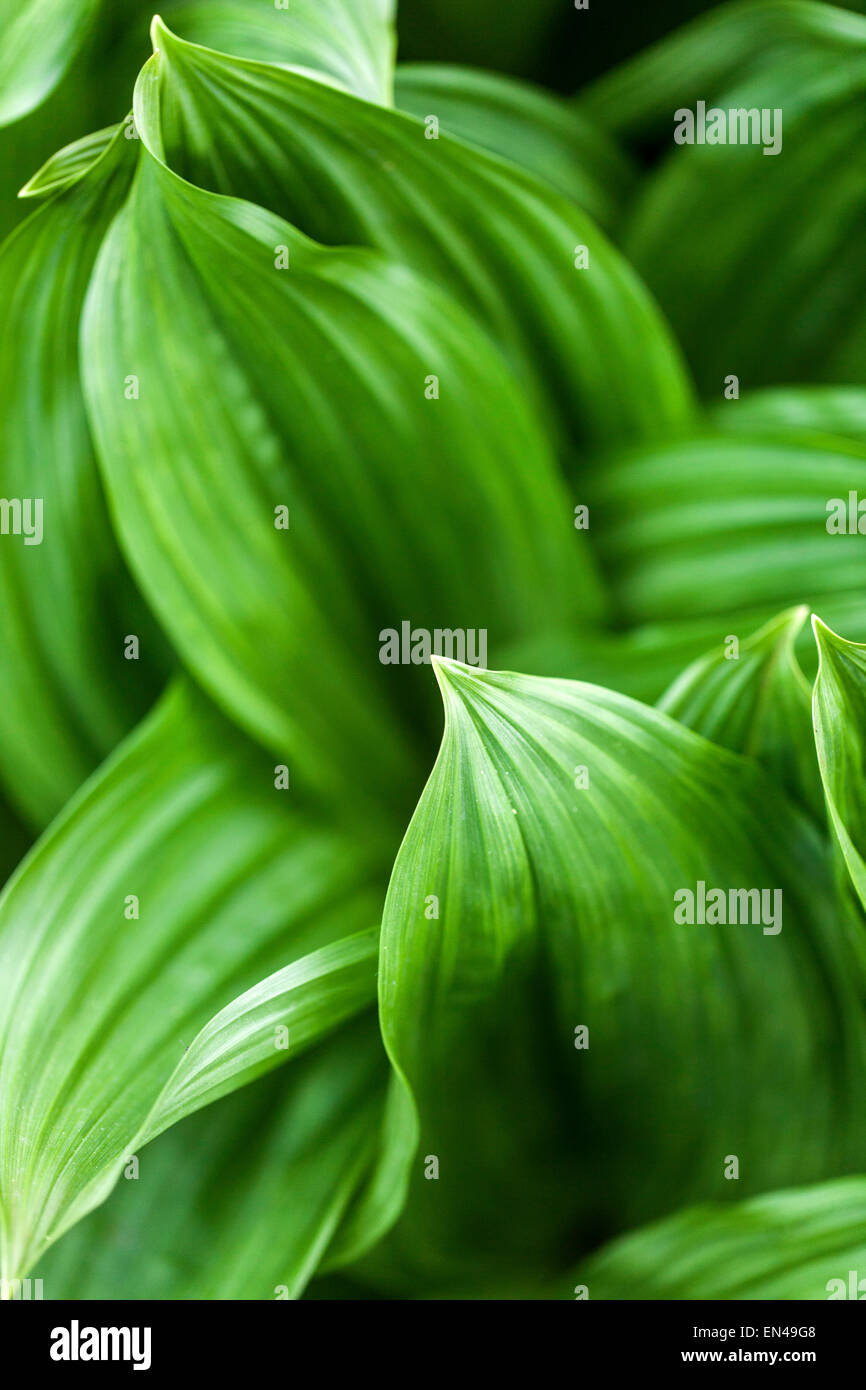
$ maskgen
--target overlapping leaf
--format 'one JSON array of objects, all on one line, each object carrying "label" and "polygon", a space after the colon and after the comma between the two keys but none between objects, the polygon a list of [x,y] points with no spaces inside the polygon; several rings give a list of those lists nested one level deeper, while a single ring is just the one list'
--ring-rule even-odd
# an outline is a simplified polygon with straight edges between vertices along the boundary
[{"label": "overlapping leaf", "polygon": [[722,747],[754,757],[762,763],[791,796],[820,817],[824,804],[815,751],[811,717],[811,692],[795,653],[795,640],[802,631],[809,611],[803,607],[784,613],[742,643],[729,641],[687,668],[659,700],[658,707],[673,718]]},{"label": "overlapping leaf", "polygon": [[[325,1256],[374,1158],[384,1095],[385,1060],[377,1030],[363,1019],[275,1076],[243,1090],[165,1133],[140,1156],[138,1176],[120,1182],[110,1198],[46,1254],[33,1272],[43,1280],[45,1299],[109,1299],[123,1297],[166,1299],[273,1299],[298,1297]],[[392,1196],[399,1205],[399,1187]]]},{"label": "overlapping leaf", "polygon": [[[11,796],[33,822],[42,827],[140,716],[158,689],[158,673],[167,660],[152,623],[127,578],[108,519],[81,396],[78,361],[79,321],[85,293],[99,247],[128,190],[132,165],[129,142],[118,136],[94,166],[77,180],[67,164],[68,189],[34,213],[0,250],[0,291],[5,309],[0,351],[0,495],[20,507],[19,534],[4,534],[0,551],[0,769]],[[138,638],[137,660],[127,660],[126,637]]]},{"label": "overlapping leaf", "polygon": [[[330,796],[356,817],[372,804],[404,806],[413,766],[412,732],[399,716],[399,700],[411,698],[417,737],[419,699],[390,669],[380,664],[381,633],[408,621],[417,628],[487,630],[492,645],[532,628],[545,615],[577,620],[598,607],[596,588],[547,447],[502,359],[453,302],[387,257],[369,251],[321,249],[266,211],[190,188],[145,152],[131,199],[106,240],[90,290],[83,328],[82,360],[89,410],[119,534],[134,573],[184,658],[220,704],[290,765],[300,787]],[[146,80],[137,118],[144,140],[152,137]],[[138,382],[137,399],[127,399],[126,378]],[[283,507],[286,527],[274,526]]]},{"label": "overlapping leaf", "polygon": [[[249,1047],[246,1010],[262,1041],[271,1019],[259,1004],[268,989],[291,1034],[278,1059],[292,1056],[292,1019],[301,1044],[364,1005],[373,992],[375,971],[369,942],[313,957],[220,1014],[237,995],[280,968],[376,922],[378,905],[375,833],[361,847],[288,810],[266,763],[188,688],[179,687],[77,796],[12,881],[0,904],[0,1225],[4,1277],[23,1275],[46,1246],[110,1192],[128,1150],[172,1120],[264,1070],[264,1049]],[[336,990],[327,977],[328,966],[343,972]]]},{"label": "overlapping leaf", "polygon": [[[420,1107],[421,1141],[410,1205],[394,1234],[393,1270],[422,1272],[426,1288],[543,1269],[610,1232],[698,1197],[731,1193],[722,1173],[732,1154],[740,1159],[740,1192],[839,1174],[863,1153],[864,1135],[859,1117],[864,1065],[862,943],[835,905],[826,847],[753,763],[717,748],[657,712],[595,686],[486,673],[444,661],[437,666],[447,707],[443,748],[395,864],[383,919],[379,1006],[386,1046]],[[768,890],[760,911],[728,925],[690,924],[674,914],[683,889],[696,896],[706,890]],[[438,1160],[438,1181],[425,1179],[420,1158]],[[828,1054],[838,1059],[832,1070],[815,1070]]]},{"label": "overlapping leaf", "polygon": [[[158,24],[153,28],[160,59],[146,68],[139,83],[138,103],[158,103],[158,128],[169,165],[197,185],[248,198],[286,216],[303,231],[325,243],[375,246],[449,288],[507,349],[524,385],[552,423],[573,440],[658,435],[683,425],[691,411],[690,390],[668,331],[641,284],[584,213],[538,180],[449,136],[427,140],[424,123],[274,66],[230,58],[187,44]],[[588,249],[588,268],[581,266],[580,246]]]}]

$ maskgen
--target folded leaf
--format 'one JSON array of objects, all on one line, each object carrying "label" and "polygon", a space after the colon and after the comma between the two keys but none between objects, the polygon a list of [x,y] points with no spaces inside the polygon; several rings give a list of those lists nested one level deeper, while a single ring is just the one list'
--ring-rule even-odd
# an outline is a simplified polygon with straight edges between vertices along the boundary
[{"label": "folded leaf", "polygon": [[756,758],[791,796],[819,818],[823,815],[823,795],[815,753],[811,714],[811,691],[795,654],[795,640],[803,629],[809,609],[802,607],[784,613],[742,643],[729,641],[689,666],[657,702],[660,710],[722,747]]},{"label": "folded leaf", "polygon": [[856,1162],[864,1141],[863,944],[836,905],[826,846],[754,763],[713,746],[656,711],[594,686],[472,670],[446,660],[437,664],[447,712],[442,750],[395,863],[382,923],[380,1009],[384,1040],[420,1111],[421,1135],[409,1205],[388,1244],[395,1287],[485,1288],[493,1281],[569,1265],[567,1254],[680,1203],[731,1193],[730,1160],[739,1162],[738,1193],[836,1175]]},{"label": "folded leaf", "polygon": [[567,463],[577,440],[660,435],[687,422],[693,403],[676,346],[644,289],[586,214],[537,179],[447,135],[433,140],[425,123],[276,67],[224,56],[187,44],[161,26],[154,26],[154,42],[160,53],[143,71],[137,90],[137,119],[159,132],[169,165],[198,186],[247,198],[287,217],[305,233],[326,244],[356,244],[376,247],[450,289],[502,344],[554,429],[559,424]]},{"label": "folded leaf", "polygon": [[[5,331],[0,356],[0,496],[10,500],[9,533],[0,538],[0,772],[15,803],[35,825],[42,827],[144,712],[156,694],[167,659],[153,623],[126,575],[108,519],[81,396],[78,361],[79,320],[87,286],[101,241],[128,191],[132,168],[131,143],[118,135],[93,166],[16,230],[0,250],[0,294],[5,306]],[[137,638],[136,659],[130,659],[129,636]]]},{"label": "folded leaf", "polygon": [[591,125],[563,100],[530,84],[481,70],[437,64],[410,64],[397,68],[395,89],[397,106],[425,122],[434,115],[443,131],[492,152],[542,178],[592,216],[604,228],[616,223],[621,205],[636,175],[628,159],[602,129]]},{"label": "folded leaf", "polygon": [[[286,809],[286,793],[275,789],[272,768],[190,689],[177,687],[76,797],[17,873],[0,902],[0,1222],[4,1277],[24,1274],[50,1242],[106,1197],[169,1077],[208,1020],[264,976],[376,921],[379,900],[376,831],[372,826],[363,847]],[[195,1066],[213,1038],[208,1031],[174,1079],[196,1104]],[[226,1081],[217,1069],[199,1075],[200,1083]],[[240,1022],[227,1035],[243,1047]],[[163,1106],[180,1112],[169,1091]],[[254,1075],[259,1068],[256,1054],[247,1059]]]},{"label": "folded leaf", "polygon": [[[387,634],[410,630],[488,633],[492,647],[554,614],[576,622],[598,610],[598,591],[543,433],[537,428],[503,359],[451,299],[378,252],[322,249],[266,211],[191,188],[144,151],[132,196],[104,245],[90,289],[82,332],[82,359],[89,412],[120,537],[133,572],[185,661],[220,705],[285,762],[303,792],[325,796],[355,819],[391,806],[403,822],[422,764],[417,742],[429,685],[405,651],[390,653]],[[136,115],[143,142],[152,139],[149,106],[143,99]],[[137,384],[134,400],[122,385],[130,376]]]},{"label": "folded leaf", "polygon": [[389,103],[392,97],[395,39],[393,28],[395,0],[292,0],[288,6],[264,5],[257,0],[195,0],[168,8],[171,22],[186,40],[229,54],[281,64],[316,73],[369,100]]},{"label": "folded leaf", "polygon": [[[849,1177],[839,1181],[770,1194],[725,1207],[707,1206],[691,1209],[621,1239],[599,1253],[578,1270],[573,1281],[586,1286],[590,1299],[813,1300],[862,1298],[861,1274],[866,1264],[866,1178]],[[570,1287],[559,1296],[573,1297]]]}]

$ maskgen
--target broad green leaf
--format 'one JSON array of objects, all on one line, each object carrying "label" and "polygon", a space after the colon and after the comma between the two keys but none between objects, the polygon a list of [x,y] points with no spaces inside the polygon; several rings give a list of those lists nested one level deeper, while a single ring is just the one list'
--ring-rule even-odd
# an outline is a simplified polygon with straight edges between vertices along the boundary
[{"label": "broad green leaf", "polygon": [[[372,826],[363,847],[287,808],[287,793],[274,789],[273,769],[192,690],[181,685],[170,695],[70,803],[10,883],[0,903],[0,1222],[4,1276],[25,1274],[46,1246],[106,1197],[172,1073],[191,1104],[197,1104],[196,1065],[219,1040],[206,1031],[186,1065],[184,1054],[210,1019],[267,974],[377,921],[382,854]],[[215,1024],[256,1074],[260,1055],[243,1056],[243,1019],[231,1026],[225,1013]],[[216,1055],[197,1080],[219,1091],[225,1078]],[[299,982],[316,993],[316,978],[300,966]],[[174,1107],[170,1090],[161,1101],[164,1115]]]},{"label": "broad green leaf", "polygon": [[163,1134],[140,1156],[138,1177],[120,1181],[105,1204],[93,1212],[39,1261],[33,1274],[43,1279],[45,1299],[263,1299],[298,1298],[327,1251],[373,1159],[380,1124],[386,1067],[378,1031],[364,1018],[275,1075],[238,1092]]},{"label": "broad green leaf", "polygon": [[[79,323],[84,297],[100,243],[127,193],[131,175],[130,142],[118,137],[92,168],[66,190],[34,212],[0,249],[0,296],[4,304],[4,334],[0,354],[0,494],[11,506],[8,533],[0,537],[0,772],[14,802],[34,825],[43,827],[147,708],[157,692],[166,660],[163,643],[126,574],[109,523],[81,395],[78,358]],[[139,640],[138,660],[126,659],[128,636]]]},{"label": "broad green leaf", "polygon": [[836,435],[866,444],[866,387],[819,387],[768,388],[749,393],[736,403],[725,402],[712,411],[713,424],[720,430],[756,435],[763,433],[777,437],[783,433]]},{"label": "broad green leaf", "polygon": [[267,61],[318,74],[371,101],[389,104],[392,99],[394,53],[396,42],[393,27],[395,0],[293,0],[281,6],[256,0],[197,0],[165,8],[171,23],[187,41],[240,57]]},{"label": "broad green leaf", "polygon": [[[731,1194],[724,1170],[732,1155],[740,1160],[738,1194],[837,1175],[863,1156],[863,943],[836,905],[826,844],[754,763],[712,745],[655,710],[589,685],[485,672],[444,661],[437,663],[447,713],[441,752],[395,863],[382,923],[380,1009],[385,1046],[419,1106],[421,1135],[409,1205],[390,1242],[392,1278],[442,1290],[568,1267],[575,1252],[681,1203]],[[702,885],[751,920],[715,925],[684,922],[685,889],[699,905]],[[424,1170],[436,1158],[438,1181]]]},{"label": "broad green leaf", "polygon": [[[770,158],[760,144],[674,146],[671,123],[671,156],[652,177],[623,237],[624,248],[669,317],[703,394],[720,400],[728,374],[738,375],[741,389],[797,381],[863,384],[866,359],[866,318],[862,309],[866,278],[862,249],[866,225],[866,20],[859,17],[862,40],[848,52],[828,56],[817,47],[795,56],[787,54],[747,75],[733,88],[706,94],[714,110],[770,110],[780,146]],[[820,179],[821,199],[810,196]]]},{"label": "broad green leaf", "polygon": [[480,70],[442,65],[412,64],[399,67],[396,74],[396,105],[426,123],[434,115],[442,131],[478,145],[542,178],[607,228],[616,223],[625,197],[637,176],[629,160],[601,128],[592,126],[564,100],[530,84]]},{"label": "broad green leaf", "polygon": [[710,105],[721,92],[728,90],[747,73],[776,59],[780,63],[811,53],[818,54],[827,67],[862,47],[866,33],[866,20],[837,7],[805,0],[739,0],[716,6],[600,78],[579,95],[579,108],[615,134],[642,140],[659,134],[669,136],[674,110],[705,99]]},{"label": "broad green leaf", "polygon": [[820,655],[820,665],[813,695],[813,716],[818,760],[830,817],[854,886],[862,903],[866,906],[866,791],[863,784],[866,767],[866,645],[848,641],[840,637],[815,616],[813,626]]},{"label": "broad green leaf", "polygon": [[[145,148],[132,196],[106,239],[89,292],[81,338],[88,407],[120,539],[134,574],[181,654],[217,702],[288,765],[300,789],[327,796],[356,819],[390,804],[403,820],[422,765],[418,744],[430,682],[414,667],[382,665],[383,633],[402,629],[488,631],[492,648],[554,615],[576,622],[599,611],[597,588],[549,449],[502,357],[450,298],[379,252],[320,248],[268,212],[192,188],[156,162]],[[136,111],[143,142],[152,136],[145,100]],[[140,385],[137,399],[128,399],[123,384],[131,375]],[[275,529],[275,514],[287,507],[288,529]]]},{"label": "broad green leaf", "polygon": [[683,425],[691,415],[691,395],[675,343],[639,281],[586,214],[530,174],[448,136],[429,141],[423,122],[274,66],[226,57],[185,43],[161,26],[154,33],[159,55],[144,68],[136,92],[137,121],[145,121],[170,166],[199,187],[248,198],[284,216],[321,243],[375,246],[451,290],[502,345],[553,429],[559,426],[570,467],[573,440],[609,440],[630,435],[657,437]]},{"label": "broad green leaf", "polygon": [[[725,1207],[707,1205],[689,1209],[613,1243],[578,1268],[573,1282],[587,1286],[589,1299],[818,1300],[864,1297],[859,1282],[866,1267],[866,1179],[856,1176],[829,1183],[773,1193]],[[559,1297],[573,1297],[572,1289],[563,1287]]]},{"label": "broad green leaf", "polygon": [[42,103],[59,81],[86,37],[99,8],[99,0],[0,0],[0,126],[9,125]]},{"label": "broad green leaf", "polygon": [[829,614],[855,610],[864,624],[862,540],[857,534],[834,534],[836,500],[847,504],[852,490],[866,497],[866,447],[836,438],[753,438],[730,435],[701,437],[624,454],[593,474],[590,515],[591,533],[623,622],[628,625],[726,616],[729,631],[745,638],[750,627],[773,617],[781,608],[806,603]]},{"label": "broad green leaf", "polygon": [[820,817],[824,803],[815,751],[811,714],[811,691],[795,654],[795,641],[803,629],[809,610],[804,606],[782,614],[743,642],[729,640],[687,668],[658,701],[659,709],[716,744],[759,760],[792,797]]}]

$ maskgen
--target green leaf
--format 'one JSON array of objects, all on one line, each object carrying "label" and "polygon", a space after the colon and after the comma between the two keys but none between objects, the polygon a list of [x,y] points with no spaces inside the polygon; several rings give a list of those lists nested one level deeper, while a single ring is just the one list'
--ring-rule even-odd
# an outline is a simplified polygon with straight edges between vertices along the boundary
[{"label": "green leaf", "polygon": [[803,629],[809,609],[801,607],[782,614],[735,648],[730,640],[688,667],[658,701],[659,709],[716,744],[757,759],[792,796],[819,818],[823,815],[824,799],[816,760],[811,714],[811,691],[795,654],[795,641]]},{"label": "green leaf", "polygon": [[[728,373],[737,374],[742,388],[796,382],[863,383],[866,358],[866,319],[862,307],[866,281],[862,252],[866,221],[866,165],[861,157],[866,133],[866,21],[859,17],[861,43],[831,58],[819,48],[781,56],[712,97],[712,109],[782,112],[773,118],[781,146],[771,158],[759,144],[670,146],[675,151],[652,177],[622,240],[626,251],[671,320],[703,395],[720,398]],[[809,195],[818,178],[821,184],[820,202]]]},{"label": "green leaf", "polygon": [[[544,436],[536,426],[503,359],[450,298],[378,252],[319,248],[270,213],[194,189],[160,166],[145,149],[132,197],[106,239],[90,289],[81,336],[88,408],[120,539],[137,580],[186,662],[220,705],[291,767],[303,792],[327,797],[357,819],[389,805],[404,819],[413,766],[421,778],[418,736],[429,685],[416,667],[382,665],[383,635],[410,621],[416,629],[487,631],[494,646],[556,613],[573,622],[599,611],[598,591]],[[143,142],[152,137],[146,88],[136,116]],[[123,383],[131,374],[140,385],[138,399],[128,399]],[[289,529],[274,529],[278,507],[288,508]]]},{"label": "green leaf", "polygon": [[[857,1283],[866,1262],[866,1178],[849,1177],[835,1182],[768,1194],[726,1207],[706,1206],[690,1209],[618,1241],[597,1254],[575,1273],[575,1282],[587,1286],[590,1299],[823,1300],[830,1298],[863,1298]],[[562,1288],[559,1297],[572,1297],[572,1289]],[[857,1271],[853,1294],[849,1271]]]},{"label": "green leaf", "polygon": [[866,645],[847,641],[830,630],[818,617],[813,616],[813,627],[820,655],[820,664],[813,695],[813,716],[818,760],[830,817],[852,881],[862,903],[866,906],[866,798],[863,781],[866,764]]},{"label": "green leaf", "polygon": [[764,389],[749,393],[734,406],[726,401],[712,411],[713,424],[720,430],[756,435],[763,433],[777,437],[784,433],[836,435],[866,444],[866,388],[852,387],[819,386],[811,387]]},{"label": "green leaf", "polygon": [[8,125],[41,104],[60,80],[86,38],[99,7],[99,0],[0,0],[0,126]]},{"label": "green leaf", "polygon": [[[378,928],[336,941],[304,956],[252,986],[215,1015],[195,1037],[162,1090],[132,1147],[140,1147],[183,1117],[260,1076],[283,1062],[282,1052],[290,1047],[293,1057],[374,1000],[378,941]],[[285,1040],[280,1048],[276,1040],[279,1029],[285,1029]]]},{"label": "green leaf", "polygon": [[579,96],[579,108],[615,134],[641,140],[661,134],[669,136],[674,110],[704,99],[710,104],[749,72],[776,61],[782,63],[810,53],[819,55],[826,67],[863,47],[866,21],[835,6],[803,0],[736,0],[715,7],[598,79]]},{"label": "green leaf", "polygon": [[620,208],[637,175],[630,162],[603,130],[592,126],[564,100],[530,84],[481,70],[443,65],[412,64],[399,67],[396,74],[396,101],[399,108],[426,122],[434,114],[442,130],[489,151],[542,178],[607,228],[618,220]]},{"label": "green leaf", "polygon": [[[397,43],[393,28],[394,0],[291,0],[285,7],[253,0],[198,0],[169,7],[170,20],[187,41],[240,57],[282,64],[329,79],[369,101],[388,103],[392,101],[394,53]],[[161,41],[161,20],[154,23],[155,48]]]},{"label": "green leaf", "polygon": [[[222,56],[190,45],[161,28],[157,37],[159,56],[145,67],[137,87],[138,124],[145,120],[171,167],[198,186],[244,197],[280,213],[321,243],[374,246],[451,290],[504,347],[523,382],[554,429],[559,428],[565,461],[570,465],[576,440],[609,440],[630,435],[657,437],[684,425],[692,411],[691,394],[676,347],[650,298],[624,261],[584,213],[534,177],[453,138],[425,139],[425,123],[276,67]],[[576,251],[588,247],[589,268],[576,269]]]},{"label": "green leaf", "polygon": [[[283,994],[287,1020],[298,1008],[299,1041],[344,1016],[344,1002],[317,975],[333,956],[304,962],[220,1015],[235,997],[281,967],[377,921],[382,853],[372,827],[363,847],[289,810],[266,762],[190,689],[178,686],[82,790],[24,863],[0,902],[0,1205],[3,1275],[22,1275],[54,1239],[106,1197],[130,1148],[175,1116],[263,1069],[261,1051],[248,1051],[242,1007],[252,1007],[251,1021],[265,1027],[268,1015],[254,1012],[264,994],[289,982],[310,996],[298,1003]],[[366,990],[353,988],[351,1008],[361,1002]],[[232,1048],[220,1065],[219,1044]]]},{"label": "green leaf", "polygon": [[83,137],[65,146],[49,158],[21,189],[19,196],[23,198],[42,198],[71,187],[99,161],[113,143],[118,132],[118,125],[113,125]]},{"label": "green leaf", "polygon": [[866,497],[866,447],[834,438],[774,438],[729,436],[705,436],[623,454],[595,474],[589,498],[592,534],[623,623],[673,622],[725,614],[730,632],[770,620],[781,608],[805,603],[833,613],[862,613],[862,563],[860,537],[829,533],[830,499],[847,499],[851,489]]},{"label": "green leaf", "polygon": [[[723,1173],[729,1155],[740,1156],[740,1192],[837,1175],[863,1153],[863,944],[836,905],[826,845],[754,763],[715,747],[655,710],[589,685],[486,672],[443,661],[436,663],[447,711],[443,747],[395,863],[383,918],[379,1008],[386,1047],[418,1103],[422,1133],[409,1205],[390,1242],[392,1278],[407,1270],[422,1288],[476,1287],[569,1265],[569,1253],[682,1203],[731,1192]],[[683,889],[699,895],[701,883],[728,896],[731,890],[771,889],[757,921],[705,926],[682,922]],[[438,1158],[438,1181],[425,1180],[423,1164]]]},{"label": "green leaf", "polygon": [[164,1133],[140,1156],[138,1177],[118,1183],[110,1198],[42,1257],[33,1274],[43,1279],[45,1299],[297,1299],[329,1249],[373,1160],[381,1118],[386,1067],[378,1031],[363,1018],[279,1073],[242,1090]]},{"label": "green leaf", "polygon": [[[127,193],[132,169],[130,142],[118,136],[86,173],[35,212],[0,249],[0,294],[5,306],[5,332],[0,357],[0,496],[22,507],[20,522],[32,534],[5,535],[0,546],[0,771],[14,802],[34,825],[42,828],[148,707],[157,692],[167,662],[164,645],[127,576],[110,527],[84,409],[79,378],[78,341],[82,305],[100,243]],[[127,636],[139,638],[139,660],[125,660]]]}]

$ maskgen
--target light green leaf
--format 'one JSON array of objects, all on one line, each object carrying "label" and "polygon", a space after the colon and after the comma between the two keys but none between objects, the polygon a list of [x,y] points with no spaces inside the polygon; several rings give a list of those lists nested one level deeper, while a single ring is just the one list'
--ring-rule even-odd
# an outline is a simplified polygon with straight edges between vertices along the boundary
[{"label": "light green leaf", "polygon": [[866,645],[847,641],[830,630],[818,617],[813,616],[813,627],[820,655],[820,664],[813,695],[813,716],[818,760],[830,817],[852,881],[862,904],[866,907],[866,797],[864,793],[864,772],[866,768]]},{"label": "light green leaf", "polygon": [[724,402],[712,411],[713,424],[720,430],[755,435],[763,433],[777,437],[784,433],[836,435],[866,444],[866,388],[819,386],[790,388],[768,388],[748,393],[735,404]]},{"label": "light green leaf", "polygon": [[[254,985],[216,1014],[195,1037],[163,1088],[132,1147],[140,1147],[185,1116],[280,1065],[289,1047],[293,1057],[340,1023],[361,1011],[375,999],[378,928],[333,942],[297,960]],[[285,1029],[285,1038],[280,1046],[277,1034]]]},{"label": "light green leaf", "polygon": [[[163,29],[158,35],[159,56],[145,67],[136,90],[140,125],[145,118],[170,167],[198,186],[247,198],[291,219],[302,231],[323,243],[372,245],[451,290],[506,349],[526,390],[534,397],[553,429],[560,428],[565,463],[571,466],[574,441],[662,435],[688,421],[693,403],[675,344],[643,287],[587,215],[536,178],[453,138],[425,139],[425,123],[273,66],[226,57],[185,43]],[[576,268],[576,248],[588,249],[588,269]]]},{"label": "light green leaf", "polygon": [[[235,56],[277,63],[320,75],[371,101],[388,104],[392,101],[394,56],[396,45],[393,23],[395,0],[294,0],[282,7],[254,0],[197,0],[165,8],[172,24],[186,40]],[[154,26],[154,45],[159,47],[161,28],[158,19]]]},{"label": "light green leaf", "polygon": [[[88,172],[31,216],[0,249],[0,295],[5,307],[5,330],[0,356],[0,496],[21,508],[18,534],[4,535],[0,549],[0,772],[16,805],[36,826],[43,827],[147,708],[157,692],[168,660],[152,621],[128,579],[109,524],[81,396],[78,359],[79,320],[86,290],[100,243],[126,195],[132,171],[129,142],[118,136]],[[139,660],[126,660],[127,636],[139,638]]]},{"label": "light green leaf", "polygon": [[[113,125],[78,139],[51,156],[46,162],[28,181],[21,190],[19,196],[23,198],[42,198],[72,186],[105,155],[117,135],[118,127]],[[109,172],[107,167],[102,174]],[[131,172],[128,165],[127,174]]]},{"label": "light green leaf", "polygon": [[138,1178],[119,1182],[110,1198],[41,1258],[33,1274],[43,1280],[45,1299],[267,1299],[299,1297],[327,1251],[374,1157],[381,1117],[386,1065],[377,1029],[363,1018],[279,1073],[242,1090],[161,1135],[140,1158]]},{"label": "light green leaf", "polygon": [[[443,746],[395,864],[382,922],[380,1009],[385,1046],[420,1108],[421,1136],[409,1206],[390,1240],[392,1277],[446,1290],[570,1264],[567,1254],[680,1203],[731,1192],[723,1172],[731,1154],[740,1160],[738,1192],[835,1175],[858,1160],[864,1138],[863,944],[836,906],[826,845],[754,763],[716,747],[654,710],[594,686],[487,672],[438,661],[446,711]],[[726,925],[683,922],[684,889],[698,901],[702,883],[742,913],[730,892],[763,889],[760,918]],[[438,1181],[425,1180],[424,1163],[438,1159]]]},{"label": "light green leaf", "polygon": [[9,125],[42,103],[60,80],[86,38],[99,7],[99,0],[0,0],[0,126]]},{"label": "light green leaf", "polygon": [[[46,1246],[106,1197],[168,1080],[207,1021],[263,977],[340,938],[368,928],[377,917],[382,856],[372,826],[364,848],[286,808],[286,793],[275,790],[272,768],[193,691],[179,686],[82,790],[15,875],[0,903],[0,1217],[3,1273],[9,1278],[25,1273]],[[174,1075],[188,1102],[198,1104],[195,1064],[217,1040],[206,1030],[191,1061]],[[259,1053],[243,1058],[243,1019],[228,1033],[238,1049],[237,1063],[259,1071]],[[339,1000],[320,995],[308,962],[294,977],[328,1008]],[[217,1056],[198,1084],[225,1090]],[[163,1117],[181,1111],[168,1090],[160,1108]]]},{"label": "light green leaf", "polygon": [[716,744],[757,759],[793,797],[820,818],[823,813],[823,796],[815,753],[811,714],[811,691],[795,654],[795,641],[803,629],[809,609],[802,607],[784,612],[752,636],[734,646],[729,636],[727,642],[688,667],[658,701],[659,709]]},{"label": "light green leaf", "polygon": [[602,129],[591,125],[564,100],[530,84],[481,70],[443,65],[412,64],[399,67],[396,74],[396,104],[426,123],[432,114],[443,131],[483,148],[543,178],[606,228],[616,224],[622,203],[637,175],[628,159]]},{"label": "light green leaf", "polygon": [[[690,1209],[615,1242],[588,1261],[575,1274],[573,1281],[587,1286],[590,1299],[812,1300],[864,1297],[857,1282],[866,1266],[866,1178],[848,1177],[839,1181],[766,1195],[725,1207],[709,1205]],[[572,1289],[563,1287],[559,1297],[572,1298]],[[850,1270],[857,1271],[852,1294]]]}]

